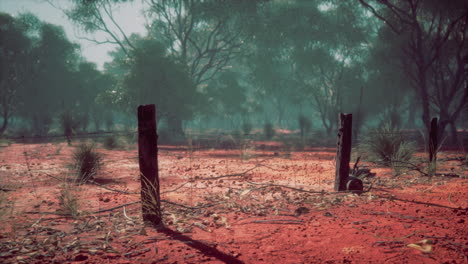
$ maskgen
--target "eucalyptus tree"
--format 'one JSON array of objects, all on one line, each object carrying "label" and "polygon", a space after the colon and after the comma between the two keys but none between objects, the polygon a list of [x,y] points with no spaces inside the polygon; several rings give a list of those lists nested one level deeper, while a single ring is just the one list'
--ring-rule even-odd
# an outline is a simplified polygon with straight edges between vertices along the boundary
[{"label": "eucalyptus tree", "polygon": [[158,110],[158,120],[162,119],[166,120],[172,133],[178,134],[182,130],[182,123],[172,123],[176,120],[190,120],[198,103],[201,99],[200,94],[196,92],[195,86],[187,74],[185,65],[175,62],[169,57],[166,47],[161,43],[156,40],[145,38],[135,41],[136,50],[132,52],[131,58],[125,62],[129,70],[128,74],[124,77],[122,98],[134,105],[143,104],[156,103]]},{"label": "eucalyptus tree", "polygon": [[466,105],[468,100],[468,83],[467,72],[468,50],[468,6],[465,1],[460,0],[448,1],[441,1],[429,0],[425,1],[411,0],[396,1],[378,0],[359,0],[362,5],[383,22],[383,27],[393,31],[393,36],[399,40],[398,47],[401,59],[400,64],[403,68],[418,99],[422,112],[421,120],[429,131],[430,127],[430,120],[433,115],[438,115],[440,119],[439,128],[439,133],[443,133],[447,125],[451,124],[453,132],[456,132],[455,122]]},{"label": "eucalyptus tree", "polygon": [[134,0],[105,0],[93,1],[71,0],[72,6],[70,9],[61,10],[66,14],[68,18],[81,28],[86,33],[101,33],[105,36],[101,39],[95,38],[80,37],[97,44],[109,44],[118,45],[125,54],[129,54],[129,51],[135,48],[128,35],[119,24],[115,16],[115,9],[120,7],[126,3],[132,2]]},{"label": "eucalyptus tree", "polygon": [[68,96],[74,100],[69,103],[68,107],[73,110],[74,115],[77,120],[82,131],[86,131],[90,123],[94,122],[95,129],[99,130],[103,128],[102,124],[109,122],[110,112],[115,107],[108,100],[108,94],[112,94],[115,88],[115,79],[111,76],[98,70],[96,64],[85,61],[78,62],[77,68],[72,73],[73,82],[72,83],[73,89]]},{"label": "eucalyptus tree", "polygon": [[46,23],[42,23],[38,33],[39,37],[33,48],[31,55],[33,59],[33,74],[31,77],[32,81],[26,90],[26,94],[23,95],[24,104],[23,115],[30,118],[34,132],[41,135],[46,134],[50,128],[53,121],[54,114],[60,109],[62,109],[71,104],[73,99],[70,95],[73,93],[73,72],[79,58],[77,53],[78,45],[70,42],[61,27]]},{"label": "eucalyptus tree", "polygon": [[[255,6],[257,1],[212,1],[190,0],[183,1],[175,0],[146,0],[144,4],[144,15],[147,21],[148,36],[147,37],[161,43],[169,51],[166,56],[179,65],[183,65],[184,71],[194,85],[197,92],[202,92],[204,86],[219,73],[225,70],[232,59],[239,53],[242,42],[242,30],[238,23],[243,12]],[[108,37],[103,40],[91,39],[97,43],[112,43],[118,45],[121,51],[125,55],[126,59],[133,60],[136,54],[142,53],[137,44],[119,25],[115,17],[114,8],[131,1],[121,0],[86,1],[72,0],[73,7],[66,11],[70,19],[75,22],[83,29],[88,32],[103,32]],[[174,133],[181,134],[182,120],[179,115],[173,114],[171,123],[174,127]],[[183,102],[174,101],[175,105]],[[190,92],[186,95],[190,99]]]},{"label": "eucalyptus tree", "polygon": [[0,70],[0,116],[2,120],[0,127],[0,136],[4,133],[8,126],[10,120],[20,103],[18,96],[19,92],[26,85],[30,62],[29,55],[32,43],[27,34],[27,28],[17,19],[5,13],[0,13],[0,68],[3,70]]}]

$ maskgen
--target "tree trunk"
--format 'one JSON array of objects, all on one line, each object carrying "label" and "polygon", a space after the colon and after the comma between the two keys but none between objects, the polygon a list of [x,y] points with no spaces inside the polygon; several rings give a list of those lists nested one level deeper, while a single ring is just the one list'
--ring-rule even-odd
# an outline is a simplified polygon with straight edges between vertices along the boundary
[{"label": "tree trunk", "polygon": [[2,127],[1,125],[0,130],[0,135],[3,135],[8,125],[9,118],[9,114],[7,109],[4,109],[2,117],[3,117]]},{"label": "tree trunk", "polygon": [[183,120],[181,118],[174,116],[168,118],[168,125],[170,132],[173,136],[177,138],[184,137],[184,133],[182,125]]}]

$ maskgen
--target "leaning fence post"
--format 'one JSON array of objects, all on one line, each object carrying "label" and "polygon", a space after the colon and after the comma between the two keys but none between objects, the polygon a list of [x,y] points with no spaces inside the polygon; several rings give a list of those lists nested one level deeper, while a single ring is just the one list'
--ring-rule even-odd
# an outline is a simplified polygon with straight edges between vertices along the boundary
[{"label": "leaning fence post", "polygon": [[140,105],[138,108],[138,145],[139,161],[141,185],[141,199],[143,220],[156,226],[160,226],[162,223],[162,216],[160,208],[160,191],[158,170],[157,149],[157,142],[158,136],[156,130],[156,115],[155,104],[149,105]]},{"label": "leaning fence post", "polygon": [[437,150],[438,148],[438,119],[434,117],[431,121],[431,125],[429,133],[429,141],[428,145],[429,153],[429,175],[433,175],[436,171]]},{"label": "leaning fence post", "polygon": [[340,126],[338,132],[337,145],[336,166],[336,170],[334,190],[337,191],[346,191],[346,182],[349,175],[350,168],[349,165],[351,152],[352,132],[352,114],[340,113],[339,120],[340,118]]}]

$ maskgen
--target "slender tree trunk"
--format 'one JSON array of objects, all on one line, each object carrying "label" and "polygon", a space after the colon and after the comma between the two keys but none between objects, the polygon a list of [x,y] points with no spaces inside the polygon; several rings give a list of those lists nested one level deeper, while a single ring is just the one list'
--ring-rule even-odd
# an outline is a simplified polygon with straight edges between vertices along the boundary
[{"label": "slender tree trunk", "polygon": [[173,117],[169,117],[168,122],[168,124],[171,134],[175,136],[175,137],[179,137],[184,136],[184,133],[182,125],[183,120],[181,118],[174,116]]},{"label": "slender tree trunk", "polygon": [[8,125],[8,118],[9,120],[8,116],[3,115],[3,119],[2,126],[0,128],[0,135],[3,135]]},{"label": "slender tree trunk", "polygon": [[451,142],[453,146],[457,146],[459,142],[458,137],[458,133],[457,128],[455,122],[456,121],[453,121],[449,122],[451,134]]},{"label": "slender tree trunk", "polygon": [[5,103],[2,108],[3,108],[2,115],[3,120],[2,122],[2,126],[0,128],[0,135],[4,135],[3,134],[7,128],[9,120],[10,114],[8,110],[8,107]]}]

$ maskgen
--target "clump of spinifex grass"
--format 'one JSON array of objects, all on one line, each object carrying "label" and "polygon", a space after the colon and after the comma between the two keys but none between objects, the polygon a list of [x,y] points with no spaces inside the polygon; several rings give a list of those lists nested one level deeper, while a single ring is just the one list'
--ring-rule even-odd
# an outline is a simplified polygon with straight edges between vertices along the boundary
[{"label": "clump of spinifex grass", "polygon": [[82,144],[75,150],[73,155],[74,167],[76,171],[76,179],[77,183],[81,184],[85,183],[94,177],[102,167],[102,157],[100,153],[96,152],[94,145]]},{"label": "clump of spinifex grass", "polygon": [[59,212],[67,216],[76,217],[78,217],[80,213],[79,208],[78,197],[77,190],[73,189],[72,189],[70,184],[63,184],[61,187],[59,197]]},{"label": "clump of spinifex grass", "polygon": [[400,169],[407,166],[416,150],[415,144],[407,140],[404,136],[398,129],[393,128],[388,124],[386,124],[381,127],[370,131],[366,138],[362,141],[359,147],[362,154],[372,161],[385,166],[393,168],[399,174]]}]

